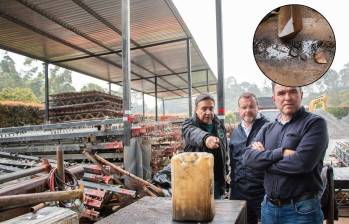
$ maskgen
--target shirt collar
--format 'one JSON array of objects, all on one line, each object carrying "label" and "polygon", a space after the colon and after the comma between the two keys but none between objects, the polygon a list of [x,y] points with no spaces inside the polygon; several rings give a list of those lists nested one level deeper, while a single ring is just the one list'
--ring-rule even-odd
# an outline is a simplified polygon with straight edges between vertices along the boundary
[{"label": "shirt collar", "polygon": [[277,116],[276,121],[277,121],[283,125],[284,125],[296,119],[302,115],[305,111],[305,109],[302,105],[300,108],[293,116],[290,120],[286,121],[281,120],[281,113]]},{"label": "shirt collar", "polygon": [[257,115],[253,122],[252,123],[250,127],[246,127],[246,124],[244,120],[241,121],[241,125],[247,137],[251,131],[252,128],[256,120],[261,118],[261,114],[259,113],[257,113]]}]

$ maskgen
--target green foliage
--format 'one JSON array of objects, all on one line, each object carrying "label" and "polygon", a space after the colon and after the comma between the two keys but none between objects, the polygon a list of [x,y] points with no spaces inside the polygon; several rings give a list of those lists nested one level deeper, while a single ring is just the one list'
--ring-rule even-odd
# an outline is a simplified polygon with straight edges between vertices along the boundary
[{"label": "green foliage", "polygon": [[1,91],[0,92],[0,100],[10,100],[14,101],[33,102],[38,103],[39,101],[31,89],[27,88],[5,88]]},{"label": "green foliage", "polygon": [[225,114],[225,123],[233,124],[238,123],[238,120],[236,114],[233,112],[229,112]]},{"label": "green foliage", "polygon": [[[3,97],[14,99],[18,98],[25,99],[29,99],[42,102],[44,101],[44,71],[39,63],[42,63],[29,58],[26,59],[21,69],[17,71],[14,60],[5,52],[0,59],[0,91],[9,88],[14,92],[19,91],[19,97],[14,94],[10,95],[9,90],[5,90]],[[304,92],[304,97],[303,104],[306,105],[313,99],[325,94],[329,97],[329,107],[345,107],[349,106],[349,64],[347,62],[339,72],[330,69],[323,77],[312,84],[303,88]],[[244,92],[248,91],[252,92],[258,96],[271,96],[271,84],[267,79],[262,87],[256,85],[251,82],[246,82],[238,83],[233,76],[228,76],[225,80],[224,86],[225,98],[225,109],[227,112],[236,110],[238,97]],[[49,82],[50,94],[75,91],[72,81],[72,72],[52,65],[50,65]],[[166,112],[173,113],[188,113],[188,99],[165,100]],[[132,93],[131,97],[132,107],[132,111],[142,111],[142,98],[141,94],[136,94]],[[91,90],[103,91],[103,88],[93,83],[89,83],[81,89],[82,91]],[[146,102],[146,112],[155,112],[154,106],[148,108]],[[158,100],[159,113],[162,111],[162,101]],[[341,112],[335,112],[337,116],[341,116]],[[31,93],[27,92],[29,88],[33,91]],[[231,115],[226,114],[228,120]]]},{"label": "green foliage", "polygon": [[338,108],[330,107],[329,109],[328,107],[328,112],[335,116],[337,119],[341,119],[341,118],[346,116],[347,114],[348,116],[349,108]]},{"label": "green foliage", "polygon": [[237,102],[240,95],[245,92],[250,92],[254,93],[257,97],[264,96],[271,96],[272,92],[271,91],[271,85],[269,82],[265,82],[262,88],[260,88],[255,84],[248,82],[237,83],[236,79],[234,77],[230,76],[225,81],[225,105],[226,111],[235,111],[238,106],[238,102]]},{"label": "green foliage", "polygon": [[0,104],[0,128],[6,127],[19,126],[27,125],[32,124],[34,125],[43,123],[43,114],[42,110],[38,107],[18,104],[19,105],[4,105]]},{"label": "green foliage", "polygon": [[80,92],[81,91],[97,91],[102,92],[105,90],[102,87],[94,83],[89,83],[85,85],[81,88]]},{"label": "green foliage", "polygon": [[21,83],[21,78],[15,68],[15,64],[11,57],[6,54],[5,55],[0,62],[0,90],[7,87],[13,87],[11,88],[18,87],[22,87],[23,85],[22,81]]},{"label": "green foliage", "polygon": [[[25,89],[26,90],[16,90],[22,94],[16,98],[26,99],[32,99],[33,102],[44,101],[45,84],[44,75],[44,70],[40,68],[38,63],[33,59],[27,58],[23,64],[23,69],[21,72],[17,72],[14,61],[6,52],[0,60],[0,92],[6,88],[18,89],[16,88]],[[50,65],[49,82],[50,94],[53,94],[65,92],[71,92],[76,91],[72,84],[72,72],[70,71],[56,66]],[[7,89],[6,91],[6,97],[10,97]],[[10,98],[14,99],[15,97],[13,94]],[[30,94],[27,89],[31,90]],[[35,96],[33,98],[31,94]]]},{"label": "green foliage", "polygon": [[71,78],[72,71],[68,70],[56,66],[52,66],[54,68],[50,69],[49,78],[49,86],[50,94],[56,94],[66,92],[74,92],[76,91],[74,87],[72,85],[72,76]]}]

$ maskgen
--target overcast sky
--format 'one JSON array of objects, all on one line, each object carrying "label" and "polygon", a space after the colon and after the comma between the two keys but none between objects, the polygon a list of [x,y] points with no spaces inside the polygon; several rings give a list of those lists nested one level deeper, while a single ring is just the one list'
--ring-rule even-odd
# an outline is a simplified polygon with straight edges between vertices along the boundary
[{"label": "overcast sky", "polygon": [[[223,0],[223,37],[225,77],[234,76],[238,82],[247,81],[261,85],[266,78],[259,69],[254,60],[252,48],[252,43],[254,32],[261,19],[271,10],[285,4],[302,4],[311,7],[321,13],[328,20],[334,31],[337,45],[335,58],[331,68],[339,71],[345,64],[349,62],[348,52],[349,30],[348,31],[349,11],[346,1],[336,0],[302,0],[295,1],[269,0],[258,1],[246,0],[241,1]],[[215,0],[173,0],[178,10],[187,24],[199,47],[212,69],[216,74],[217,54],[216,50],[215,7]],[[73,83],[78,90],[85,84],[92,81],[85,76],[82,78],[74,72],[73,79]],[[98,84],[102,85],[107,88],[106,82],[93,80]],[[22,63],[23,59],[16,57],[17,61]]]}]

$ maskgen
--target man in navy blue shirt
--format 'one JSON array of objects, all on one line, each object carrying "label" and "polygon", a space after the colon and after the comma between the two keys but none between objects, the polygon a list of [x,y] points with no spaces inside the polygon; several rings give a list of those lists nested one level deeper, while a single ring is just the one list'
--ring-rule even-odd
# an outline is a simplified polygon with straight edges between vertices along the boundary
[{"label": "man in navy blue shirt", "polygon": [[287,87],[272,83],[273,94],[272,98],[277,107],[281,112],[275,121],[263,127],[256,137],[254,141],[245,153],[243,157],[244,164],[254,169],[265,171],[264,184],[266,195],[262,203],[261,218],[263,224],[276,223],[285,224],[290,223],[294,224],[301,223],[308,224],[312,223],[323,224],[323,215],[321,209],[319,195],[322,189],[321,171],[323,166],[323,160],[328,144],[328,137],[326,121],[321,117],[305,111],[301,104],[303,94],[300,87]]},{"label": "man in navy blue shirt", "polygon": [[258,102],[256,97],[253,93],[245,92],[239,97],[238,102],[239,115],[241,119],[241,123],[233,131],[230,140],[229,149],[230,147],[231,177],[230,199],[235,200],[247,200],[247,224],[257,224],[260,217],[260,207],[265,191],[263,185],[264,175],[264,171],[256,170],[250,168],[244,165],[242,162],[243,155],[250,144],[264,124],[266,124],[268,121],[263,115],[258,113]]}]

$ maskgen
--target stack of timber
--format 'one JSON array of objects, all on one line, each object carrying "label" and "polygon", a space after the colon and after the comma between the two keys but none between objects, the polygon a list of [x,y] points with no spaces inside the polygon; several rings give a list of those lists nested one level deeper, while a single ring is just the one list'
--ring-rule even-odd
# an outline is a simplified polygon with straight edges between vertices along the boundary
[{"label": "stack of timber", "polygon": [[31,103],[16,101],[0,101],[0,128],[7,127],[16,126],[20,126],[32,124],[33,125],[38,124],[42,124],[43,122],[43,112],[42,114],[43,105],[41,104]]},{"label": "stack of timber", "polygon": [[78,120],[93,119],[120,117],[122,116],[122,108],[123,102],[121,97],[107,94],[102,92],[94,91],[86,91],[82,92],[73,92],[50,95],[50,108],[49,112],[50,116],[50,122],[52,123]]}]

